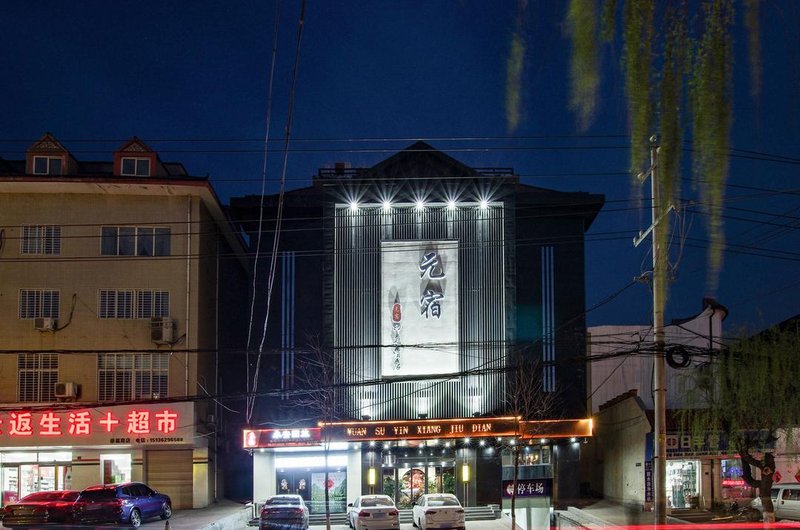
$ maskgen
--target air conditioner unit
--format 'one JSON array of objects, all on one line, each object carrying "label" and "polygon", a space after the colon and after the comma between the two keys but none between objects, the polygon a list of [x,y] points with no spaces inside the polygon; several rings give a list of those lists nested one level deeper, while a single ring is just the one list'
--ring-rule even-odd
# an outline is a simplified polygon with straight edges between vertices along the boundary
[{"label": "air conditioner unit", "polygon": [[57,382],[54,386],[54,394],[56,398],[74,398],[77,396],[77,392],[78,388],[76,384],[72,382]]},{"label": "air conditioner unit", "polygon": [[49,331],[51,332],[56,330],[57,322],[55,318],[47,317],[39,317],[34,319],[34,326],[36,330],[41,331]]},{"label": "air conditioner unit", "polygon": [[174,321],[169,317],[155,317],[151,319],[150,332],[152,342],[159,344],[169,344],[174,342]]}]

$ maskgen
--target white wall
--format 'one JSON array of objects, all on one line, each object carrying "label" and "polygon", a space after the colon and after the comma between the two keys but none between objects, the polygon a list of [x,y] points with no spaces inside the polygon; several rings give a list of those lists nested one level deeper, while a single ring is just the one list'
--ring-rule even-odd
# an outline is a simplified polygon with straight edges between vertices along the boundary
[{"label": "white wall", "polygon": [[[630,325],[609,325],[588,328],[588,355],[593,357],[598,355],[620,353],[620,355],[601,360],[593,360],[589,363],[588,404],[592,413],[596,413],[601,405],[630,390],[636,389],[646,409],[653,409],[653,379],[654,357],[650,351],[636,354],[637,345],[644,350],[651,348],[653,341],[652,328],[648,326]],[[707,306],[701,313],[690,319],[665,326],[665,343],[686,345],[696,348],[719,348],[722,329],[722,319],[728,314],[717,306]],[[676,369],[666,367],[667,387],[666,408],[671,409],[682,408],[687,404],[688,392],[692,379],[689,375],[690,369]],[[709,358],[696,357],[691,364],[695,365]]]},{"label": "white wall", "polygon": [[270,451],[261,452],[257,451],[253,453],[253,500],[257,502],[263,502],[268,497],[277,493],[276,488],[276,478],[274,453]]}]

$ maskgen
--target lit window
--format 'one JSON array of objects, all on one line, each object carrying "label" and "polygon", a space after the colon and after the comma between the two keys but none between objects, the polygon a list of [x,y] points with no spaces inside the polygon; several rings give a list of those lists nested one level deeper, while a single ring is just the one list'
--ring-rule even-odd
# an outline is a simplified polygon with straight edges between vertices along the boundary
[{"label": "lit window", "polygon": [[34,156],[33,159],[33,173],[39,175],[61,175],[63,167],[63,159],[60,157]]},{"label": "lit window", "polygon": [[126,176],[150,176],[150,158],[122,158],[121,163],[121,175]]},{"label": "lit window", "polygon": [[60,311],[60,291],[56,290],[42,289],[20,289],[19,294],[19,298],[18,315],[20,319],[47,318],[58,318]]},{"label": "lit window", "polygon": [[61,227],[57,225],[24,225],[21,227],[20,250],[21,254],[45,254],[56,255],[60,254],[61,242]]}]

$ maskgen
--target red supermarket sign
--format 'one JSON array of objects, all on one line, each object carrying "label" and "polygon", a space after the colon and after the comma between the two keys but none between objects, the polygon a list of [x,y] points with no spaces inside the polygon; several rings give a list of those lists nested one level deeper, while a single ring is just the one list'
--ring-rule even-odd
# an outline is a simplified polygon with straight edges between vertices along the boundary
[{"label": "red supermarket sign", "polygon": [[193,405],[189,403],[171,403],[162,405],[143,405],[65,410],[9,411],[0,411],[0,446],[75,444],[79,445],[128,443],[133,444],[191,442],[193,427]]}]

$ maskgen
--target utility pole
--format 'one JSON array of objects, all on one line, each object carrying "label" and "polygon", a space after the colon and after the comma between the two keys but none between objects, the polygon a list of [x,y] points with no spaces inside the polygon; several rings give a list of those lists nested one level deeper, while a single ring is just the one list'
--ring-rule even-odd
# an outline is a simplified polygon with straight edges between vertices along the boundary
[{"label": "utility pole", "polygon": [[654,367],[654,416],[655,420],[654,431],[654,483],[655,525],[662,525],[666,523],[666,373],[664,345],[664,313],[666,272],[666,249],[661,248],[661,242],[667,239],[661,237],[662,232],[661,221],[672,210],[672,204],[662,213],[661,209],[659,184],[657,178],[658,154],[657,135],[650,137],[650,168],[637,176],[642,183],[649,176],[651,180],[651,209],[652,217],[651,226],[634,238],[634,246],[638,246],[652,231],[653,295],[653,330],[655,350]]}]

